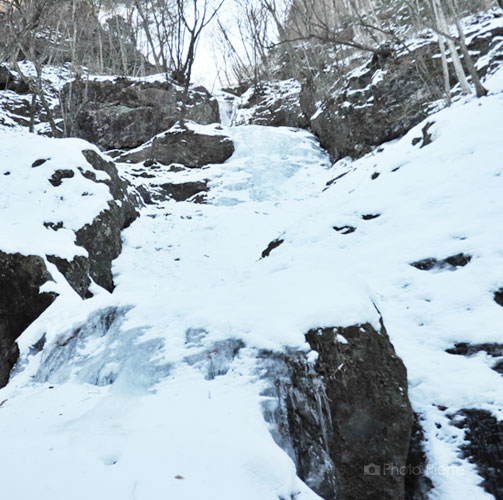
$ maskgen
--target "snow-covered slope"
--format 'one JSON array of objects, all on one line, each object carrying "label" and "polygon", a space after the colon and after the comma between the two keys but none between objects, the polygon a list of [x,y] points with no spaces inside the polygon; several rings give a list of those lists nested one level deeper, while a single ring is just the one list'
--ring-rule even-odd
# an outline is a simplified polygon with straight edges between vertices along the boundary
[{"label": "snow-covered slope", "polygon": [[[428,464],[426,474],[433,482],[432,499],[487,499],[475,467],[458,454],[465,434],[451,419],[460,408],[484,409],[503,421],[503,378],[490,368],[493,361],[484,353],[468,358],[445,353],[456,343],[502,342],[503,310],[493,299],[493,292],[503,285],[503,242],[501,219],[503,212],[503,151],[501,117],[503,113],[503,74],[501,70],[486,82],[492,93],[483,99],[466,99],[428,118],[432,142],[422,148],[423,122],[404,137],[355,162],[345,159],[332,166],[309,133],[293,129],[247,126],[224,129],[235,141],[236,153],[225,164],[176,173],[164,167],[151,171],[151,184],[208,180],[207,204],[167,201],[148,206],[125,233],[124,251],[114,264],[116,291],[81,302],[64,302],[64,293],[20,338],[21,359],[8,386],[0,391],[0,467],[3,489],[12,500],[26,500],[44,495],[53,499],[125,499],[306,500],[319,498],[298,479],[291,459],[274,443],[261,412],[263,382],[257,362],[258,349],[309,349],[303,336],[309,328],[379,323],[379,309],[394,345],[408,368],[412,405],[423,418]],[[284,240],[266,256],[261,254],[273,240]],[[123,165],[124,174],[131,177],[131,166]]]}]

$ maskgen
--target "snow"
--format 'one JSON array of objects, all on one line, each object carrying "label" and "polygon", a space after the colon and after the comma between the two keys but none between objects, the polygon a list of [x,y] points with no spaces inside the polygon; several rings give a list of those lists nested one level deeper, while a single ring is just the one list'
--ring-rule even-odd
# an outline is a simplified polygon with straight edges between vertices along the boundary
[{"label": "snow", "polygon": [[[0,170],[2,194],[0,201],[0,250],[10,253],[18,252],[27,255],[54,255],[71,260],[76,255],[86,255],[86,251],[74,243],[76,231],[93,220],[108,204],[112,197],[107,186],[102,183],[93,181],[83,176],[82,172],[92,171],[98,180],[104,180],[109,176],[105,173],[94,169],[83,156],[82,151],[88,149],[98,151],[96,147],[80,139],[52,139],[17,131],[0,131],[0,146],[3,161]],[[74,177],[63,179],[60,186],[53,186],[49,181],[53,173],[61,169],[71,171]],[[62,224],[62,228],[55,231],[43,223]],[[38,167],[31,166],[38,160],[47,160]]]},{"label": "snow", "polygon": [[[500,138],[503,111],[503,71],[502,67],[484,83],[492,94],[481,99],[464,98],[428,117],[433,142],[424,148],[411,140],[422,135],[423,122],[403,137],[356,161],[346,158],[333,165],[308,131],[257,126],[221,127],[235,143],[235,153],[226,163],[188,171],[152,170],[153,179],[134,178],[129,164],[119,165],[122,175],[138,183],[184,182],[208,179],[207,205],[167,200],[144,208],[140,216],[124,233],[124,250],[113,266],[116,289],[82,302],[59,278],[57,301],[18,339],[22,357],[8,386],[0,391],[0,466],[3,488],[12,500],[26,500],[44,495],[56,500],[74,498],[150,500],[154,498],[236,500],[319,499],[297,477],[289,456],[274,443],[261,412],[263,383],[256,363],[259,349],[306,351],[308,361],[314,363],[318,353],[309,350],[303,335],[311,328],[370,323],[379,326],[380,312],[391,340],[408,369],[410,402],[423,419],[429,475],[434,485],[431,500],[488,499],[474,465],[458,456],[465,434],[449,419],[463,408],[484,409],[503,420],[503,378],[490,368],[493,361],[483,354],[467,357],[445,353],[456,343],[502,342],[503,309],[494,302],[492,293],[503,285],[501,217],[503,213],[503,144]],[[71,257],[82,251],[74,245],[73,231],[90,220],[111,199],[107,188],[82,177],[79,167],[90,169],[80,151],[90,147],[85,141],[47,139],[25,134],[1,133],[0,146],[5,160],[0,168],[2,195],[0,202],[0,250]],[[461,253],[473,257],[465,267],[422,271],[410,263],[430,257],[441,259]],[[46,180],[56,168],[72,169],[75,176],[54,189]],[[266,258],[260,256],[271,241],[284,240]],[[43,222],[62,222],[65,230],[44,229]],[[45,347],[37,353],[31,347],[45,335]],[[346,235],[333,228],[352,225],[356,230]],[[216,126],[196,126],[199,132],[216,133]],[[34,159],[51,158],[43,166],[31,168]],[[225,345],[244,345],[232,355]],[[347,343],[341,334],[335,340]]]}]

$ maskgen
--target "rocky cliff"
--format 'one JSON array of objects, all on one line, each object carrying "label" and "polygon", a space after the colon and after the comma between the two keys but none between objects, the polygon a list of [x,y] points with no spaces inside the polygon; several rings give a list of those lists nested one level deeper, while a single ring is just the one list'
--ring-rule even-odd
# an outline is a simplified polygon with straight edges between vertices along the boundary
[{"label": "rocky cliff", "polygon": [[[347,156],[355,158],[362,156],[383,143],[400,137],[427,117],[435,107],[441,106],[443,81],[438,42],[433,34],[427,32],[385,53],[371,56],[359,66],[354,63],[348,68],[330,73],[330,69],[302,81],[288,80],[265,81],[251,87],[242,97],[238,105],[236,123],[249,123],[298,127],[312,130],[334,161]],[[492,72],[501,62],[501,38],[503,32],[499,22],[502,14],[497,8],[489,13],[468,19],[466,29],[468,49],[478,60],[477,67],[482,76]]]}]

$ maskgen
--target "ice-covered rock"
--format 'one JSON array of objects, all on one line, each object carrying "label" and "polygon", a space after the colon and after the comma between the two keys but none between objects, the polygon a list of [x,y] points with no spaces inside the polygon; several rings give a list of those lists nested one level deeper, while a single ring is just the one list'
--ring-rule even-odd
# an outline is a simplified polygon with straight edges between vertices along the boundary
[{"label": "ice-covered rock", "polygon": [[325,500],[345,499],[404,498],[405,474],[367,474],[367,469],[374,466],[380,468],[385,464],[394,464],[398,469],[406,467],[412,426],[412,412],[407,393],[407,380],[405,367],[396,354],[382,325],[379,331],[369,324],[338,329],[334,328],[313,329],[305,336],[311,347],[318,355],[311,361],[305,353],[290,351],[284,354],[262,352],[261,357],[266,371],[265,378],[270,384],[263,394],[270,398],[264,402],[264,413],[276,441],[289,453],[296,464],[299,476]]}]

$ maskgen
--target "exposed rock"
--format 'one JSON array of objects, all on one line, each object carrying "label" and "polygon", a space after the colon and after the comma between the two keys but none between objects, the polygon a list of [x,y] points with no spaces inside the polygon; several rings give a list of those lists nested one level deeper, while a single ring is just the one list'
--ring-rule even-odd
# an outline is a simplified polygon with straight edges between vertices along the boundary
[{"label": "exposed rock", "polygon": [[50,159],[38,159],[32,163],[32,168],[36,168],[42,165],[48,161]]},{"label": "exposed rock", "polygon": [[484,410],[472,409],[463,409],[455,415],[454,419],[458,427],[466,429],[466,444],[462,446],[463,455],[473,463],[477,465],[478,472],[484,479],[482,485],[486,491],[497,499],[503,498],[503,422],[500,422],[488,412]]},{"label": "exposed rock", "polygon": [[441,269],[454,270],[458,267],[464,267],[471,261],[472,256],[461,253],[443,259],[429,258],[418,261],[411,263],[411,267],[412,266],[420,270],[428,271],[434,269]]},{"label": "exposed rock", "polygon": [[[375,56],[362,68],[353,73],[345,74],[338,78],[311,120],[310,128],[319,138],[321,146],[327,149],[334,161],[347,156],[355,158],[363,155],[382,143],[401,137],[428,116],[430,104],[443,96],[439,90],[443,88],[440,58],[436,56],[439,51],[436,38],[424,39],[424,45],[398,55],[390,53],[388,57]],[[498,36],[502,34],[503,30],[495,26],[490,35],[484,29],[480,34],[468,39],[470,52],[477,51],[479,56],[490,54],[484,65],[479,65],[481,77],[489,70],[494,68],[501,51],[496,50]],[[420,141],[422,147],[428,145],[432,138],[427,126]],[[304,86],[302,90],[308,93],[313,91]],[[313,97],[304,99],[305,102],[314,101]],[[306,114],[315,110],[304,108]]]},{"label": "exposed rock", "polygon": [[19,355],[16,340],[19,336],[55,299],[57,295],[53,293],[39,293],[40,286],[52,279],[42,258],[37,256],[24,256],[18,253],[14,254],[6,254],[0,250],[0,388],[8,382],[9,374]]},{"label": "exposed rock", "polygon": [[55,187],[59,187],[62,183],[63,179],[70,178],[74,177],[74,170],[61,169],[60,170],[56,170],[49,180],[49,182]]},{"label": "exposed rock", "polygon": [[198,168],[210,164],[217,164],[225,162],[234,152],[234,146],[232,141],[228,136],[221,134],[206,134],[186,128],[173,127],[171,130],[159,135],[136,150],[122,155],[118,160],[123,162],[127,161],[135,163],[143,162],[147,160],[154,160],[164,164],[178,163],[191,168]]},{"label": "exposed rock", "polygon": [[155,193],[159,193],[158,198],[163,199],[170,198],[176,201],[185,201],[198,194],[208,192],[207,181],[193,181],[195,182],[172,183],[166,183],[159,185]]},{"label": "exposed rock", "polygon": [[309,128],[309,119],[305,115],[302,109],[300,101],[301,85],[298,81],[292,79],[284,81],[266,81],[258,83],[245,92],[238,102],[235,119],[235,125],[248,124],[279,126],[284,126],[300,128]]},{"label": "exposed rock", "polygon": [[52,222],[45,222],[43,223],[44,227],[49,228],[55,231],[57,231],[63,228],[64,226],[63,222],[61,221],[60,221],[56,223]]},{"label": "exposed rock", "polygon": [[30,92],[29,88],[27,84],[21,80],[4,66],[0,65],[0,90],[11,90],[19,94],[25,94]]},{"label": "exposed rock", "polygon": [[110,179],[102,180],[98,180],[95,182],[102,182],[108,186],[112,195],[115,200],[125,201],[127,206],[124,207],[125,213],[125,218],[130,220],[130,223],[136,217],[135,208],[137,205],[137,201],[134,196],[129,193],[128,188],[128,183],[124,180],[120,178],[116,167],[114,163],[106,160],[94,150],[84,150],[82,152],[87,161],[97,170],[105,171],[109,175]]},{"label": "exposed rock", "polygon": [[269,256],[272,251],[273,250],[281,245],[284,241],[284,239],[276,239],[272,241],[271,241],[267,247],[261,254],[261,258],[265,258]]},{"label": "exposed rock", "polygon": [[344,226],[333,226],[333,229],[338,232],[345,235],[346,234],[350,234],[356,231],[356,229],[354,226],[346,225]]},{"label": "exposed rock", "polygon": [[119,256],[122,249],[121,230],[131,222],[125,219],[125,215],[121,207],[115,202],[109,202],[109,208],[96,217],[92,223],[85,226],[76,232],[76,244],[82,246],[89,252],[90,275],[94,281],[107,290],[111,292],[114,288],[113,278],[111,270],[111,264],[113,260]]},{"label": "exposed rock", "polygon": [[308,332],[306,339],[319,356],[315,364],[309,363],[304,354],[291,352],[286,354],[262,353],[263,362],[270,385],[264,394],[272,398],[264,403],[264,413],[276,441],[294,459],[299,476],[325,500],[405,499],[404,476],[394,471],[406,465],[413,420],[412,411],[408,400],[406,371],[402,361],[396,356],[383,325],[378,333],[370,324],[346,328],[324,328]]},{"label": "exposed rock", "polygon": [[421,143],[420,149],[432,143],[432,136],[429,132],[429,129],[433,126],[435,122],[427,122],[423,128],[422,129],[422,137],[418,137],[413,139],[412,141],[412,145],[416,145],[420,143]]},{"label": "exposed rock", "polygon": [[[66,104],[67,114],[73,118],[69,125],[70,133],[94,143],[104,150],[115,149],[132,149],[144,143],[156,135],[172,127],[180,117],[183,88],[170,82],[141,82],[125,78],[119,78],[112,81],[86,81],[76,80],[65,86],[62,92],[63,100]],[[203,124],[219,122],[218,102],[202,87],[192,87],[189,93],[187,105],[186,119]]]},{"label": "exposed rock", "polygon": [[[90,297],[89,289],[90,283],[89,276],[98,284],[109,291],[114,289],[111,267],[112,260],[118,257],[122,248],[121,230],[130,225],[138,215],[136,209],[141,203],[140,198],[133,193],[129,192],[128,183],[119,177],[115,164],[106,160],[93,150],[83,150],[83,155],[94,169],[106,172],[110,178],[102,180],[96,180],[96,174],[91,170],[80,169],[83,175],[93,181],[103,183],[107,185],[114,199],[109,204],[108,208],[100,213],[91,224],[87,224],[76,232],[76,244],[86,248],[89,257],[76,257],[71,261],[53,256],[48,256],[48,260],[56,265],[60,271],[79,295],[84,298]],[[51,179],[52,185],[60,185],[52,181],[59,181],[63,178],[73,176],[60,174],[66,170],[58,170]],[[56,224],[53,228],[58,229]]]},{"label": "exposed rock", "polygon": [[89,298],[93,296],[89,291],[89,287],[91,283],[89,276],[90,272],[90,264],[88,258],[81,256],[77,256],[71,261],[55,256],[47,256],[47,260],[56,266],[58,269],[64,276],[73,289],[83,298]]},{"label": "exposed rock", "polygon": [[497,304],[503,307],[503,288],[500,288],[500,289],[494,292],[494,299]]},{"label": "exposed rock", "polygon": [[412,429],[409,450],[407,458],[407,474],[405,477],[405,500],[428,500],[430,491],[433,486],[432,482],[425,474],[427,465],[427,461],[424,446],[424,431],[421,425],[420,415],[414,414],[414,421]]},{"label": "exposed rock", "polygon": [[381,214],[365,214],[361,216],[362,219],[366,221],[375,219],[379,217],[380,217]]},{"label": "exposed rock", "polygon": [[[283,80],[290,75],[283,69],[275,74],[276,79],[250,88],[241,99],[236,117],[237,123],[254,123],[263,125],[290,126],[309,129],[317,135],[321,146],[328,151],[333,161],[348,156],[355,158],[360,157],[382,143],[399,138],[429,115],[432,102],[442,98],[443,80],[437,38],[424,36],[419,44],[405,51],[400,48],[395,52],[389,50],[376,54],[360,67],[351,72],[349,68],[332,70],[325,65],[321,71],[314,75],[308,59],[304,61],[307,77],[300,83],[293,80]],[[496,68],[502,57],[498,46],[503,30],[495,24],[490,30],[484,29],[467,37],[470,52],[484,58],[483,64],[478,65],[480,77]],[[333,48],[311,40],[306,46],[305,41],[301,51],[329,51]],[[423,147],[428,145],[432,139],[428,124],[416,142]],[[296,60],[294,75],[299,73],[299,62]]]}]

